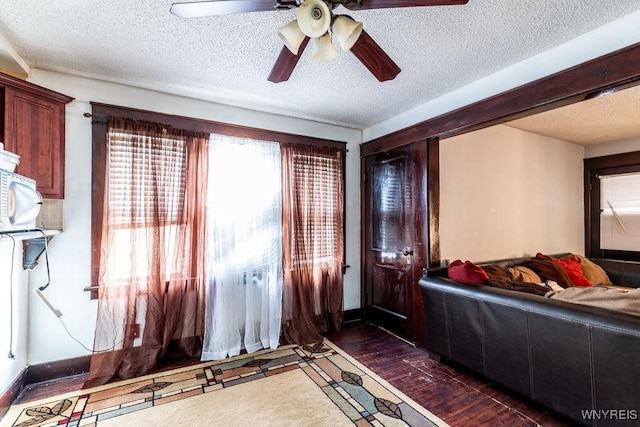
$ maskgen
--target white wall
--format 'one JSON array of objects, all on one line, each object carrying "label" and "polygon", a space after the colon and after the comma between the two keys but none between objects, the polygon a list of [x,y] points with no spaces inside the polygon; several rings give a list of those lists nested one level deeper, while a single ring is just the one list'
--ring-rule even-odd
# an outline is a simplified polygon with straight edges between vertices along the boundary
[{"label": "white wall", "polygon": [[[0,396],[20,374],[27,364],[27,336],[28,326],[27,322],[28,292],[28,273],[22,269],[22,241],[15,241],[15,251],[13,251],[13,243],[10,237],[0,235]],[[16,358],[11,359],[8,357],[10,350]],[[11,316],[11,299],[13,299],[13,316]],[[13,337],[11,333],[13,325]]]},{"label": "white wall", "polygon": [[637,151],[640,151],[640,137],[631,138],[615,141],[607,142],[591,145],[585,147],[585,158],[590,158]]},{"label": "white wall", "polygon": [[440,242],[442,259],[481,261],[531,255],[537,253],[584,252],[583,197],[583,160],[584,150],[581,146],[515,129],[504,125],[499,125],[440,141]]},{"label": "white wall", "polygon": [[[88,347],[92,347],[97,305],[82,288],[90,284],[91,155],[91,121],[81,115],[91,111],[90,101],[131,107],[179,115],[343,141],[347,141],[346,210],[346,260],[352,266],[345,275],[345,309],[360,307],[360,267],[359,147],[362,133],[358,130],[228,106],[88,79],[40,70],[32,69],[29,81],[76,98],[66,109],[66,163],[64,215],[64,231],[50,242],[51,286],[45,292],[51,302],[64,313],[62,317],[72,334]],[[36,364],[85,355],[89,353],[70,338],[52,313],[39,301],[34,301],[29,308],[28,364]],[[30,289],[40,285],[47,279],[43,266],[37,266],[31,279]],[[22,304],[21,310],[27,310],[27,304]],[[4,384],[0,383],[0,391]]]}]

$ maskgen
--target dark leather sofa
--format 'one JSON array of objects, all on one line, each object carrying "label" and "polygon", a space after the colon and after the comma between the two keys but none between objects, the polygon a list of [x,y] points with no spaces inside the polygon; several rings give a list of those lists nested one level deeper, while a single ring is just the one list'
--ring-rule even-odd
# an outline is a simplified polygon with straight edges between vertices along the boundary
[{"label": "dark leather sofa", "polygon": [[[640,425],[640,317],[610,310],[558,301],[535,295],[487,286],[461,284],[448,279],[446,268],[426,269],[419,283],[422,295],[425,321],[425,347],[429,352],[468,368],[490,380],[529,398],[567,417],[581,425],[608,426]],[[606,271],[614,284],[635,287],[640,286],[640,263],[611,260],[592,259]],[[515,265],[529,258],[522,258],[489,262],[504,267]]]}]

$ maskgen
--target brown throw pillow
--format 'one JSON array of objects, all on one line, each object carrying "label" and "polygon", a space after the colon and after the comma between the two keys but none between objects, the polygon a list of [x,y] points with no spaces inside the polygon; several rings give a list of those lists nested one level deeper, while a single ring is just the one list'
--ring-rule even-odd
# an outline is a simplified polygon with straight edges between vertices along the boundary
[{"label": "brown throw pillow", "polygon": [[579,260],[581,268],[584,275],[587,279],[595,285],[612,285],[612,283],[606,272],[597,264],[593,262],[587,258],[581,255],[577,254],[571,254],[565,257],[569,259]]},{"label": "brown throw pillow", "polygon": [[490,279],[510,280],[508,274],[503,268],[498,265],[493,264],[491,265],[485,265],[480,267],[486,272]]},{"label": "brown throw pillow", "polygon": [[539,283],[543,281],[534,271],[529,268],[522,266],[513,266],[515,267],[510,267],[506,270],[510,280],[518,282]]},{"label": "brown throw pillow", "polygon": [[520,264],[531,269],[544,281],[548,280],[552,280],[558,283],[561,287],[565,288],[572,287],[573,284],[566,271],[550,257],[539,254],[535,257]]}]

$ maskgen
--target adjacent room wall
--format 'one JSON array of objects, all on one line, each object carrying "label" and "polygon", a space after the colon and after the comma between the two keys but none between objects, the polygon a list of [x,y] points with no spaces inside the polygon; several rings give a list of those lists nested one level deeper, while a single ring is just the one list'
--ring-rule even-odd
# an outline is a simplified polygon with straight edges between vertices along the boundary
[{"label": "adjacent room wall", "polygon": [[635,137],[621,140],[608,142],[586,146],[585,149],[585,158],[591,158],[630,152],[640,151],[640,137]]},{"label": "adjacent room wall", "polygon": [[583,195],[583,163],[584,150],[582,146],[519,130],[503,125],[499,125],[440,141],[440,189],[441,197],[440,220],[441,259],[481,261],[531,255],[538,253],[584,252]]},{"label": "adjacent room wall", "polygon": [[[34,83],[76,98],[66,108],[66,163],[64,213],[64,231],[50,242],[51,285],[46,292],[47,297],[63,314],[62,318],[73,335],[86,346],[92,347],[97,305],[82,288],[90,285],[91,156],[91,119],[83,117],[83,113],[91,111],[90,101],[105,103],[280,131],[348,142],[346,185],[347,210],[346,261],[352,266],[345,275],[345,310],[360,307],[360,267],[359,147],[362,133],[358,130],[180,97],[142,89],[34,69],[28,79]],[[27,364],[36,364],[90,354],[67,334],[51,312],[32,296],[29,306],[25,300],[19,310],[29,310],[28,353]],[[33,289],[46,281],[46,271],[39,265],[31,276],[29,288]],[[0,383],[0,391],[4,390],[8,384]]]}]

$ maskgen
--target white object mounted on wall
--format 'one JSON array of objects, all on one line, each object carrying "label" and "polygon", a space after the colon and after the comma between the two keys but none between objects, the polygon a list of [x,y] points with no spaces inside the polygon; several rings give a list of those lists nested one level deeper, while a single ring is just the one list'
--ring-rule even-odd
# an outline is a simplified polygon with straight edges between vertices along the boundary
[{"label": "white object mounted on wall", "polygon": [[36,218],[39,214],[42,203],[42,198],[39,192],[36,191],[36,184],[35,180],[1,169],[0,170],[0,232],[28,230],[35,229],[36,223]]}]

